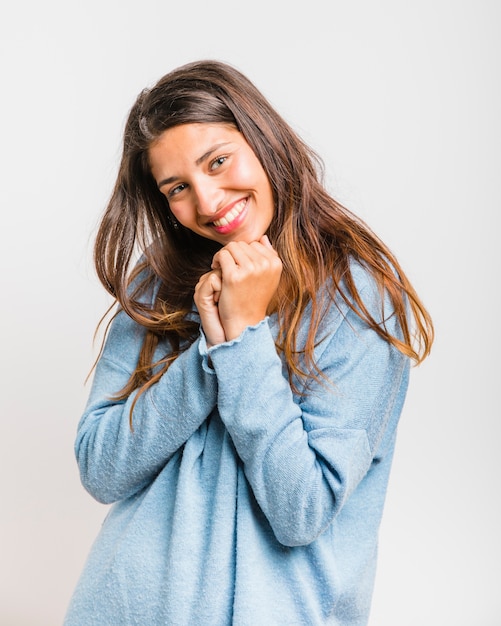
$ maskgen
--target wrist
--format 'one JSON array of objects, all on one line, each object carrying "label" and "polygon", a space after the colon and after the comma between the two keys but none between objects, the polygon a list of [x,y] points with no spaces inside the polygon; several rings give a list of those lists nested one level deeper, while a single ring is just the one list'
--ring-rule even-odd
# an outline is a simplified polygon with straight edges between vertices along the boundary
[{"label": "wrist", "polygon": [[247,318],[246,320],[234,321],[227,323],[224,328],[225,332],[226,341],[231,341],[238,338],[246,329],[250,327],[254,327],[261,323],[266,317],[266,314],[261,316],[256,316],[252,318]]}]

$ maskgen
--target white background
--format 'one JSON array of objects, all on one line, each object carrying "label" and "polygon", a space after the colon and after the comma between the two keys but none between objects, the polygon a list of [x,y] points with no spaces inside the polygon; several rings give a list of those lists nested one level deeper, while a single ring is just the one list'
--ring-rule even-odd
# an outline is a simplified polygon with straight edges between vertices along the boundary
[{"label": "white background", "polygon": [[0,574],[0,626],[55,626],[61,624],[67,603],[107,508],[94,502],[81,488],[72,449],[76,428],[89,389],[83,383],[98,349],[91,344],[94,328],[108,301],[92,270],[91,253],[95,228],[114,182],[124,120],[138,92],[178,65],[202,57],[231,62],[250,77],[291,124],[324,157],[330,191],[368,221],[396,253],[435,319],[437,339],[431,358],[414,371],[403,416],[382,528],[379,567],[370,626],[500,626],[501,618],[500,408],[495,401],[500,379],[499,287],[500,251],[498,237],[501,190],[501,5],[494,0],[344,1],[293,3],[256,0],[244,4],[217,2],[27,0],[3,8],[0,18],[1,85],[0,112],[1,299]]}]

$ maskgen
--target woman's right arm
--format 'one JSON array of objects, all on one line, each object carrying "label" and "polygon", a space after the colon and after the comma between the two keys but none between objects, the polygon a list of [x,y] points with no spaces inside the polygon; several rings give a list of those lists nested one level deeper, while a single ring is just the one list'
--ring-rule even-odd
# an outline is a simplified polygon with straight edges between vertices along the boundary
[{"label": "woman's right arm", "polygon": [[123,401],[117,401],[112,398],[124,387],[136,365],[144,330],[121,311],[113,321],[102,355],[97,365],[88,402],[78,427],[75,450],[82,483],[89,493],[100,502],[109,503],[132,496],[149,483],[161,470],[170,458],[202,424],[216,405],[217,383],[215,375],[203,367],[198,340],[175,360],[160,380],[138,398],[133,411],[133,431],[129,423],[130,409],[137,391]]}]

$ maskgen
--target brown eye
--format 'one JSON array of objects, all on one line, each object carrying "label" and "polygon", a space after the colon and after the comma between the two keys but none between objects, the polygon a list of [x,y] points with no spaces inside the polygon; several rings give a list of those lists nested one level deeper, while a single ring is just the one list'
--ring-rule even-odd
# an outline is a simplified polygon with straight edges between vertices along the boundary
[{"label": "brown eye", "polygon": [[187,186],[187,185],[183,183],[179,185],[168,191],[168,197],[172,197],[172,196],[176,195],[185,189]]},{"label": "brown eye", "polygon": [[210,168],[208,168],[212,171],[217,169],[226,161],[228,157],[226,156],[221,156],[213,160],[210,164]]}]

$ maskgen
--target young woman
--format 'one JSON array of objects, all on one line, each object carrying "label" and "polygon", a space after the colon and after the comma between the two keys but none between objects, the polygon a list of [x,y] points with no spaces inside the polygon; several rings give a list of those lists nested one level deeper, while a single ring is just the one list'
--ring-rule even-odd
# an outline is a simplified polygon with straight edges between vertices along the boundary
[{"label": "young woman", "polygon": [[98,277],[118,303],[96,368],[90,398],[77,430],[76,453],[83,485],[99,502],[114,503],[94,544],[66,615],[65,626],[169,625],[184,626],[362,625],[367,623],[375,570],[378,534],[398,423],[406,392],[411,361],[419,363],[429,354],[433,337],[432,321],[393,254],[360,219],[336,202],[321,185],[321,163],[246,77],[227,64],[204,60],[178,68],[139,95],[126,124],[122,159],[116,184],[96,237],[95,258]]}]

